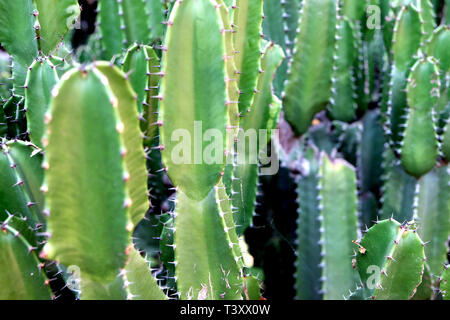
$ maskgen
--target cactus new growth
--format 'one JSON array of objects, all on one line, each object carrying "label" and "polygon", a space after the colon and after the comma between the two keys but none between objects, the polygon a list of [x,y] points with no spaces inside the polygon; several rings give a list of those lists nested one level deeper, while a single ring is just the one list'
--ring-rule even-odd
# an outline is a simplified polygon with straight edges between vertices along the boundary
[{"label": "cactus new growth", "polygon": [[[87,2],[83,0],[0,0],[0,299],[15,300],[81,299],[86,300],[263,300],[280,296],[301,300],[449,300],[450,178],[450,5],[448,1],[407,0],[100,0]],[[296,262],[286,267],[284,247],[289,247],[289,260]],[[92,17],[80,17],[81,10],[92,10]]]}]

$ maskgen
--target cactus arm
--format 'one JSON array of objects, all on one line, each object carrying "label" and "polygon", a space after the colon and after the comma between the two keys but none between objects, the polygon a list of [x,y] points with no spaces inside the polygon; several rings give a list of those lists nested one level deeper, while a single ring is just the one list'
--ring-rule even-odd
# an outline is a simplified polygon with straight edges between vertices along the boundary
[{"label": "cactus arm", "polygon": [[150,205],[147,196],[148,192],[147,185],[147,175],[145,154],[142,144],[141,133],[139,126],[135,95],[130,84],[127,80],[125,75],[119,69],[104,62],[100,62],[95,65],[101,73],[107,78],[112,92],[118,101],[118,112],[120,119],[124,126],[123,137],[123,143],[126,151],[124,156],[125,164],[129,177],[127,182],[128,188],[128,195],[131,201],[131,205],[128,209],[128,213],[131,221],[135,226],[143,219],[146,212]]},{"label": "cactus arm", "polygon": [[124,274],[125,274],[126,280],[129,283],[127,289],[129,293],[128,298],[135,300],[165,300],[167,298],[158,285],[156,280],[152,274],[150,268],[149,263],[140,255],[138,251],[132,248],[130,252]]},{"label": "cactus arm", "polygon": [[123,0],[125,1],[120,1],[120,5],[123,12],[123,19],[125,27],[125,33],[128,44],[136,43],[143,44],[147,44],[150,40],[150,34],[149,15],[147,12],[145,3],[141,0]]},{"label": "cactus arm", "polygon": [[401,160],[406,172],[414,176],[419,177],[431,170],[437,162],[438,152],[438,143],[436,135],[437,134],[433,117],[434,107],[436,104],[440,89],[439,72],[437,66],[432,59],[426,59],[424,58],[415,64],[408,79],[407,92],[407,99],[409,109],[401,152]]},{"label": "cactus arm", "polygon": [[31,64],[33,60],[38,54],[36,35],[34,31],[35,23],[34,9],[31,0],[24,0],[12,1],[4,0],[0,2],[0,42],[9,53],[13,56],[17,63],[25,67]]},{"label": "cactus arm", "polygon": [[[225,54],[224,38],[220,36],[222,28],[220,16],[217,10],[209,0],[193,1],[176,2],[172,11],[166,39],[167,50],[163,53],[163,70],[164,76],[161,83],[161,105],[160,120],[162,125],[160,131],[163,148],[162,153],[164,164],[173,183],[190,197],[198,200],[203,199],[220,179],[224,163],[224,147],[221,151],[216,149],[216,161],[209,165],[203,158],[202,150],[211,145],[205,141],[193,141],[203,138],[206,131],[210,129],[216,133],[216,144],[224,146],[226,137],[226,128],[228,121],[226,103],[227,99],[225,78],[226,74],[224,58]],[[176,134],[181,134],[182,146],[173,139]],[[179,159],[174,162],[174,157],[180,157],[180,146],[183,147],[183,159]],[[200,15],[203,19],[197,19]]]},{"label": "cactus arm", "polygon": [[[238,208],[235,214],[235,219],[238,226],[238,234],[243,234],[244,230],[252,223],[255,207],[258,177],[258,160],[260,149],[264,148],[267,141],[260,141],[260,130],[266,130],[273,129],[267,127],[270,117],[274,97],[272,93],[272,81],[277,69],[284,57],[284,53],[280,47],[271,43],[267,43],[261,63],[261,68],[263,71],[258,78],[257,90],[249,112],[241,121],[241,126],[243,130],[239,134],[255,133],[257,140],[249,143],[256,144],[256,154],[250,150],[251,145],[245,146],[245,150],[238,150],[239,164],[235,167],[234,174],[237,179],[233,182],[233,189],[236,192],[232,198],[234,207]],[[239,135],[238,139],[244,141],[245,137]],[[266,137],[269,140],[269,131]],[[272,122],[278,122],[275,118]]]},{"label": "cactus arm", "polygon": [[433,170],[419,180],[419,185],[418,206],[416,212],[416,218],[419,225],[418,232],[422,240],[428,244],[425,247],[425,252],[427,259],[427,263],[430,269],[431,274],[435,276],[439,275],[441,271],[442,265],[447,259],[447,243],[450,226],[450,171],[448,166],[443,166]]},{"label": "cactus arm", "polygon": [[303,4],[300,27],[289,76],[285,91],[284,103],[286,120],[292,125],[297,135],[301,135],[306,132],[310,125],[315,114],[325,108],[330,97],[331,81],[331,74],[335,39],[336,19],[336,10],[337,2],[334,0],[305,0]]},{"label": "cactus arm", "polygon": [[33,251],[33,247],[13,228],[3,224],[0,233],[0,264],[2,267],[2,271],[0,274],[0,285],[2,289],[0,292],[0,299],[5,300],[48,300],[53,296],[47,284],[48,280],[39,266],[39,261]]},{"label": "cactus arm", "polygon": [[403,135],[403,127],[405,120],[407,106],[406,91],[407,80],[410,68],[414,62],[413,55],[416,54],[421,42],[422,27],[419,14],[415,8],[411,6],[406,6],[401,8],[395,24],[392,44],[393,64],[391,71],[391,79],[388,102],[388,112],[387,110],[389,134],[392,146],[398,148]]},{"label": "cactus arm", "polygon": [[[46,147],[46,158],[43,165],[46,170],[46,185],[42,188],[47,191],[46,196],[48,211],[48,230],[52,236],[44,248],[43,255],[56,260],[65,265],[78,265],[84,278],[105,283],[113,281],[126,260],[125,250],[129,237],[129,232],[126,228],[129,221],[126,214],[126,208],[130,205],[126,188],[127,175],[123,157],[124,150],[120,132],[123,132],[123,125],[120,121],[117,109],[119,102],[107,86],[108,81],[97,69],[85,70],[73,69],[64,75],[58,86],[53,89],[48,128],[48,143]],[[60,147],[68,144],[72,147],[68,149]],[[108,145],[103,142],[108,139]]]},{"label": "cactus arm", "polygon": [[[373,299],[385,300],[400,299],[410,299],[414,294],[421,281],[424,268],[424,251],[423,244],[416,231],[409,226],[403,226],[394,220],[391,219],[382,221],[370,228],[359,244],[365,249],[364,253],[358,252],[356,260],[362,283],[370,290]],[[404,272],[406,266],[409,272]]]},{"label": "cactus arm", "polygon": [[318,300],[323,297],[320,293],[322,285],[320,279],[322,275],[322,268],[319,266],[321,262],[320,227],[319,215],[320,216],[318,186],[319,161],[317,152],[313,148],[309,148],[305,153],[305,159],[306,171],[299,179],[297,183],[297,201],[299,206],[297,224],[297,238],[296,242],[297,250],[295,281],[296,295],[296,299],[303,300]]},{"label": "cactus arm", "polygon": [[49,55],[54,51],[57,46],[63,39],[65,35],[80,13],[80,9],[77,0],[33,0],[39,14],[37,18],[40,26],[40,40],[39,38],[40,48],[44,55]]},{"label": "cactus arm", "polygon": [[450,278],[449,265],[446,265],[442,274],[440,278],[440,291],[444,300],[450,300]]},{"label": "cactus arm", "polygon": [[125,35],[123,30],[122,19],[118,19],[117,17],[123,15],[123,13],[119,7],[119,2],[115,0],[110,1],[99,1],[98,18],[98,22],[99,28],[101,35],[101,39],[104,49],[104,57],[109,60],[118,54],[121,54],[125,39]]},{"label": "cactus arm", "polygon": [[162,39],[165,33],[163,24],[164,20],[164,10],[163,1],[159,0],[146,0],[146,7],[149,14],[149,21],[151,32],[151,36],[150,36],[152,40]]},{"label": "cactus arm", "polygon": [[135,44],[128,50],[123,63],[123,69],[127,74],[131,84],[137,95],[138,105],[138,110],[141,115],[141,128],[144,133],[146,146],[151,144],[156,136],[158,115],[157,113],[159,101],[157,97],[161,75],[159,71],[159,59],[154,51],[151,47]]},{"label": "cactus arm", "polygon": [[25,85],[25,105],[28,129],[31,141],[36,145],[42,148],[42,144],[41,139],[43,138],[45,131],[45,123],[44,118],[49,106],[51,95],[51,90],[58,80],[58,76],[54,65],[47,60],[37,60],[29,67]]},{"label": "cactus arm", "polygon": [[334,55],[335,59],[333,68],[332,81],[332,90],[329,110],[332,117],[334,119],[346,122],[352,121],[356,116],[357,105],[354,96],[355,87],[353,80],[355,76],[352,67],[355,61],[356,40],[354,26],[348,19],[338,16],[338,22],[335,51]]},{"label": "cactus arm", "polygon": [[234,48],[236,53],[234,57],[236,68],[239,72],[234,76],[238,82],[240,94],[239,99],[239,111],[241,114],[247,112],[250,107],[256,89],[258,74],[260,67],[260,54],[263,11],[263,0],[247,1],[236,0],[236,7],[233,12],[233,27],[234,31],[233,38]]},{"label": "cactus arm", "polygon": [[322,153],[319,172],[320,176],[319,181],[319,196],[321,200],[319,201],[321,226],[322,260],[322,290],[324,295],[324,299],[342,299],[344,295],[348,293],[348,290],[354,288],[356,283],[356,275],[352,267],[351,255],[352,257],[354,247],[351,241],[357,239],[357,207],[356,184],[356,175],[354,170],[349,164],[342,160],[330,160],[326,154]]},{"label": "cactus arm", "polygon": [[243,284],[239,268],[232,250],[224,220],[220,213],[214,189],[206,198],[200,201],[192,200],[180,190],[178,193],[175,223],[175,247],[177,285],[181,299],[214,300],[225,299],[230,300],[242,298]]}]

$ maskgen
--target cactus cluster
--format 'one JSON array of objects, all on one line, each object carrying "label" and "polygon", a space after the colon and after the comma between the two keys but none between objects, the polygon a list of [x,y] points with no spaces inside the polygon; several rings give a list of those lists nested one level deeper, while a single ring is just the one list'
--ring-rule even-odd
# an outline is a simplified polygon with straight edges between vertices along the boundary
[{"label": "cactus cluster", "polygon": [[0,0],[0,103],[0,299],[55,299],[65,295],[75,299],[208,300],[264,300],[263,270],[252,264],[245,233],[254,226],[262,175],[276,175],[279,161],[296,184],[298,215],[295,239],[296,262],[292,282],[298,299],[448,299],[448,242],[450,234],[450,14],[449,1],[411,0],[98,0],[95,31],[83,46],[72,46],[73,29],[79,22],[80,7],[77,0]]}]

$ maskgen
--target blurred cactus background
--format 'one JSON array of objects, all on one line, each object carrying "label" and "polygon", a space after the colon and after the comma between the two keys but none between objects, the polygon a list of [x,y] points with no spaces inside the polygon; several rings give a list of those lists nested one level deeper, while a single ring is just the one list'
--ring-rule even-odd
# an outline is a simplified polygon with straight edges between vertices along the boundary
[{"label": "blurred cactus background", "polygon": [[[450,224],[450,0],[0,0],[0,299],[80,299],[309,300],[432,300],[449,299],[448,279]],[[216,160],[196,159],[199,152]]]}]

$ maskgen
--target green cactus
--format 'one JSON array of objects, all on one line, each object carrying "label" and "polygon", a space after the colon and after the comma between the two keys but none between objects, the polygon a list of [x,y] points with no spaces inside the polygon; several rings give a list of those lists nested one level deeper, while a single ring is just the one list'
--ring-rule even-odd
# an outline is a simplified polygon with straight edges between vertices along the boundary
[{"label": "green cactus", "polygon": [[[424,269],[424,262],[425,258],[424,249],[424,245],[414,228],[414,224],[402,225],[394,220],[390,219],[381,221],[371,228],[364,236],[360,243],[360,246],[356,258],[357,266],[363,285],[370,291],[372,299],[384,300],[387,299],[408,299],[412,297],[420,283]],[[403,271],[407,265],[408,272]]]},{"label": "green cactus", "polygon": [[[255,95],[249,110],[241,120],[241,128],[244,130],[239,132],[238,137],[239,141],[245,141],[246,137],[245,134],[255,134],[256,140],[252,143],[256,143],[256,150],[252,150],[250,145],[245,144],[245,150],[238,150],[238,157],[242,161],[235,166],[233,174],[236,179],[233,184],[233,191],[235,192],[232,197],[233,204],[237,209],[235,215],[235,219],[238,226],[238,234],[242,234],[245,229],[252,223],[255,207],[259,167],[259,160],[260,152],[264,152],[263,145],[270,137],[270,131],[274,126],[271,127],[270,121],[278,122],[277,108],[275,98],[272,93],[272,80],[278,67],[284,58],[284,55],[280,47],[269,42],[264,49],[261,61],[261,72],[258,78]],[[261,130],[266,130],[266,135],[261,137]],[[272,110],[275,110],[275,115],[271,115]]]},{"label": "green cactus", "polygon": [[[220,137],[214,136],[209,137],[223,146],[226,138],[226,128],[228,123],[226,103],[228,99],[226,89],[226,74],[225,63],[223,58],[226,54],[225,47],[225,38],[220,34],[223,27],[218,10],[209,1],[187,2],[176,3],[171,15],[165,45],[167,49],[163,54],[163,70],[164,76],[161,82],[161,95],[160,126],[163,162],[173,183],[190,198],[197,200],[204,199],[213,187],[220,179],[223,168],[225,150],[216,150],[213,158],[210,164],[203,161],[203,153],[210,144],[205,141],[196,142],[197,136],[202,140],[206,131],[213,129],[220,133]],[[187,30],[201,30],[198,34],[211,41],[207,42],[198,37],[185,37]],[[182,164],[177,164],[172,157],[174,154],[184,160],[177,160]],[[175,143],[174,139],[182,140],[184,148],[180,150],[180,142]],[[201,15],[206,19],[195,19]],[[179,118],[178,114],[184,114],[183,118]],[[194,139],[188,142],[184,139]],[[201,82],[194,81],[198,78]]]},{"label": "green cactus", "polygon": [[19,141],[15,142],[2,142],[0,154],[0,164],[1,168],[0,173],[1,177],[0,200],[0,221],[4,221],[8,217],[8,213],[25,218],[30,226],[34,229],[40,224],[45,223],[45,218],[42,212],[44,208],[44,197],[40,190],[41,185],[43,181],[43,172],[41,168],[42,156],[39,149],[28,142]]},{"label": "green cactus", "polygon": [[401,146],[401,155],[402,165],[408,173],[414,176],[419,177],[426,173],[434,167],[436,163],[438,154],[438,143],[436,134],[435,121],[433,117],[434,108],[437,102],[440,90],[439,72],[436,63],[431,59],[422,59],[417,61],[413,67],[408,81],[407,90],[408,104],[407,119],[405,126],[404,137]]},{"label": "green cactus", "polygon": [[390,84],[387,117],[388,134],[392,147],[398,148],[403,136],[407,106],[406,93],[406,88],[409,72],[414,62],[414,56],[419,48],[421,43],[422,25],[420,22],[420,16],[415,7],[411,5],[401,8],[396,20],[392,42],[392,48],[393,60],[390,78]]},{"label": "green cactus", "polygon": [[51,91],[53,87],[58,81],[58,77],[55,66],[48,60],[36,60],[29,68],[25,85],[25,106],[28,128],[27,132],[29,133],[31,141],[37,146],[42,147],[42,141],[45,131],[45,122],[44,118],[49,106],[51,95]]},{"label": "green cactus", "polygon": [[48,300],[52,298],[52,293],[49,287],[48,280],[43,272],[33,247],[29,243],[17,230],[8,225],[8,221],[4,221],[1,226],[0,237],[0,262],[7,272],[2,272],[0,276],[0,281],[2,288],[7,288],[0,291],[0,298],[3,300]]},{"label": "green cactus", "polygon": [[285,96],[283,101],[286,119],[291,123],[297,135],[301,135],[306,132],[313,119],[314,115],[325,108],[329,100],[331,91],[331,74],[335,41],[336,26],[337,4],[337,0],[305,0],[302,5],[302,11],[300,27],[300,31],[297,37],[297,43],[293,54],[293,58],[285,91]]},{"label": "green cactus", "polygon": [[[102,0],[97,2],[97,16],[74,0],[0,0],[0,271],[0,299],[18,299],[153,300],[260,300],[289,297],[301,300],[448,299],[448,252],[450,199],[449,12],[448,1],[414,0]],[[87,10],[78,30],[72,30],[81,10]],[[295,265],[284,262],[286,251]],[[278,155],[283,168],[278,173]]]}]

